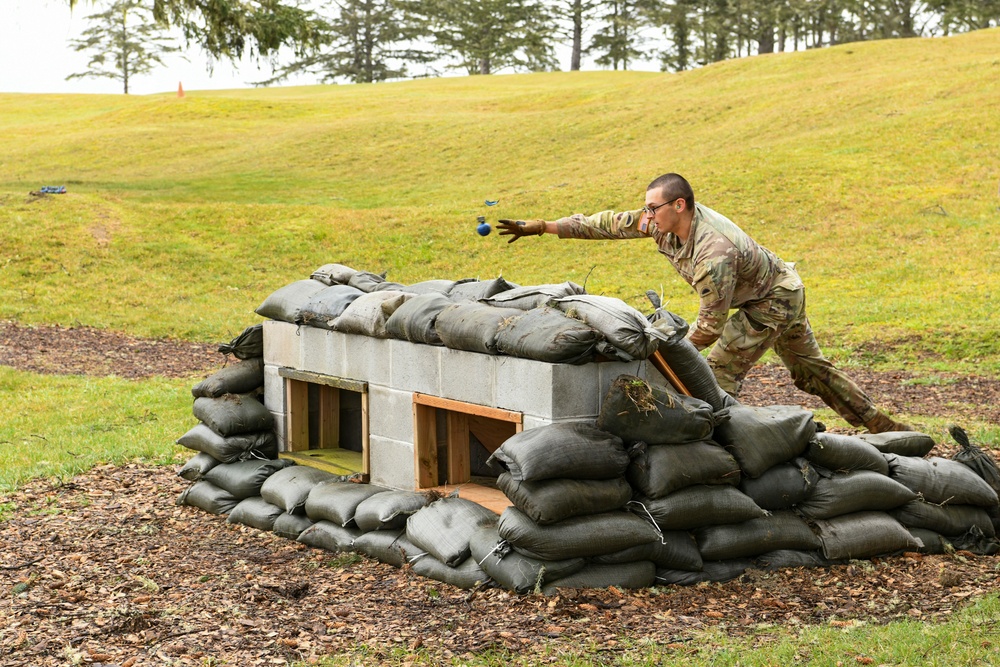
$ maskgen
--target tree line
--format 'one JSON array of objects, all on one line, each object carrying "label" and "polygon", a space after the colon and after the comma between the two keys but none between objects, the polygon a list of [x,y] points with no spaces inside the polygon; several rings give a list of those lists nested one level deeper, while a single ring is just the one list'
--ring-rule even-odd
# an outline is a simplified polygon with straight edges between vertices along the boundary
[{"label": "tree line", "polygon": [[[658,62],[663,71],[680,71],[734,57],[822,47],[863,40],[944,35],[1000,25],[1000,0],[314,0],[90,0],[109,7],[106,23],[127,14],[149,13],[141,25],[179,28],[187,42],[202,46],[212,57],[237,59],[246,54],[271,60],[275,75],[260,84],[275,84],[298,74],[311,74],[321,81],[373,82],[415,76],[432,76],[455,68],[475,76],[502,71],[542,71],[558,69],[556,46],[569,47],[571,71],[580,69],[584,55],[600,67],[624,71],[640,60]],[[107,39],[124,31],[109,30]],[[82,0],[68,0],[71,8]]]}]

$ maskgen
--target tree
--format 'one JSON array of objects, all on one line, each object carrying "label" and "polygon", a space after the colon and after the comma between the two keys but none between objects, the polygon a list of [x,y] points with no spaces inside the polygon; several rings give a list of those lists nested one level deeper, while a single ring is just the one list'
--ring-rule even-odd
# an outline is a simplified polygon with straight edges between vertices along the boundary
[{"label": "tree", "polygon": [[123,93],[128,95],[131,78],[149,73],[158,65],[163,65],[163,56],[180,50],[165,33],[163,27],[152,20],[152,9],[141,0],[114,0],[106,11],[86,17],[94,24],[82,33],[83,39],[69,40],[76,51],[96,51],[89,61],[87,71],[66,76],[67,80],[78,78],[108,78],[123,82]]},{"label": "tree", "polygon": [[326,83],[343,77],[355,83],[368,83],[406,76],[406,63],[425,62],[432,57],[426,51],[412,46],[419,35],[419,29],[410,22],[396,0],[340,0],[336,4],[340,12],[335,16],[323,19],[327,27],[321,39],[322,47],[279,69],[277,75],[263,84],[277,83],[297,73],[308,72],[319,74]]},{"label": "tree", "polygon": [[[318,39],[322,33],[322,22],[314,12],[301,8],[298,0],[147,0],[152,3],[155,20],[167,26],[181,28],[186,41],[196,43],[214,58],[225,58],[235,61],[246,55],[261,57],[274,56],[282,46],[289,46],[301,54],[319,45]],[[71,10],[82,0],[67,0]]]},{"label": "tree", "polygon": [[549,9],[539,0],[414,0],[406,5],[420,22],[442,55],[458,57],[458,67],[465,68],[469,74],[488,74],[506,68],[518,70],[538,71],[555,68],[556,64],[552,39],[555,33],[554,18]]},{"label": "tree", "polygon": [[628,64],[644,54],[638,47],[643,41],[637,33],[643,23],[643,11],[649,3],[642,0],[605,0],[599,4],[605,11],[599,18],[600,26],[587,49],[587,53],[599,53],[595,60],[598,65],[615,69],[628,69]]}]

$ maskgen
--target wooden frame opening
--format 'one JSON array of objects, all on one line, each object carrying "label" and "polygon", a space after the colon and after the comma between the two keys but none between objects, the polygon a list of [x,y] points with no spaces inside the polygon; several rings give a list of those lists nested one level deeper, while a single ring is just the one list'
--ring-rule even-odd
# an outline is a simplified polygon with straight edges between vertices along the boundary
[{"label": "wooden frame opening", "polygon": [[280,456],[302,464],[320,468],[341,475],[361,473],[364,481],[368,480],[370,473],[368,408],[368,383],[287,368],[279,368],[279,376],[284,377],[287,409],[286,438]]},{"label": "wooden frame opening", "polygon": [[506,497],[492,485],[489,477],[495,478],[495,474],[483,471],[480,467],[486,456],[493,453],[505,440],[523,429],[523,414],[419,393],[413,393],[415,474],[415,488],[420,489],[436,489],[447,493],[458,487],[460,496],[479,503],[498,512],[510,504]]}]

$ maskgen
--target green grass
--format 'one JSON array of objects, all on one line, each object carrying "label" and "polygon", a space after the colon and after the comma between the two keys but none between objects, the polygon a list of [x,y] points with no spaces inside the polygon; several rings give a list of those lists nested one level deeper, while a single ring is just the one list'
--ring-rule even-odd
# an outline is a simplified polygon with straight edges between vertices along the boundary
[{"label": "green grass", "polygon": [[[523,284],[587,280],[588,292],[619,297],[645,310],[644,290],[662,291],[670,309],[691,320],[698,306],[690,290],[648,243],[567,243],[547,236],[511,244],[474,235],[475,216],[556,218],[570,213],[639,207],[646,183],[667,170],[686,174],[703,202],[725,214],[800,270],[808,287],[810,319],[829,355],[842,365],[915,371],[918,385],[947,382],[946,373],[1000,374],[1000,248],[995,224],[1000,214],[1000,29],[938,39],[895,40],[730,61],[680,74],[617,72],[561,73],[423,80],[388,84],[197,92],[185,96],[0,95],[0,318],[27,324],[87,325],[142,335],[219,343],[260,320],[252,311],[269,293],[330,261],[387,273],[394,281],[498,276]],[[0,424],[0,494],[39,476],[65,478],[99,463],[141,460],[166,463],[188,455],[172,443],[193,424],[188,380],[52,377],[0,368],[0,391],[8,414]],[[562,646],[543,658],[556,665],[989,664],[996,652],[998,600],[992,595],[942,625],[899,621],[884,626],[753,628],[752,639],[712,630],[675,647],[628,644],[615,657]],[[439,656],[363,646],[327,664],[436,664]],[[534,664],[533,659],[499,652],[453,662],[473,666]],[[995,424],[967,424],[975,441],[1000,443]],[[70,194],[31,200],[26,193],[43,185],[66,185]],[[946,441],[944,420],[926,419],[920,426]],[[0,520],[18,507],[2,502]]]},{"label": "green grass", "polygon": [[[472,233],[476,215],[554,218],[574,212],[639,206],[646,182],[667,169],[689,176],[701,201],[723,212],[787,260],[796,262],[808,286],[811,319],[822,343],[837,361],[850,360],[875,339],[888,347],[870,366],[921,371],[1000,372],[1000,318],[996,303],[1000,246],[996,238],[1000,160],[1000,29],[938,39],[895,40],[736,60],[678,74],[619,72],[557,73],[412,81],[388,84],[247,90],[144,96],[0,95],[0,244],[0,317],[27,323],[85,324],[142,334],[215,342],[258,320],[252,311],[268,293],[331,260],[382,272],[397,281],[503,275],[523,284],[590,277],[587,288],[643,306],[645,289],[662,290],[673,311],[692,319],[697,305],[689,289],[646,242],[614,243],[561,242],[549,237],[508,245],[495,235],[483,239]],[[67,184],[69,194],[27,204],[25,192],[45,184]],[[485,198],[501,199],[497,208],[484,207]]]},{"label": "green grass", "polygon": [[375,665],[394,667],[429,665],[451,665],[455,667],[523,667],[543,664],[558,667],[659,667],[667,665],[681,667],[785,667],[792,665],[843,667],[851,665],[873,665],[889,667],[937,667],[994,665],[1000,638],[1000,599],[994,594],[978,600],[945,622],[927,623],[916,620],[898,620],[882,625],[854,622],[825,626],[782,627],[766,624],[734,629],[712,628],[697,631],[668,644],[652,644],[620,636],[611,652],[606,644],[599,646],[554,644],[528,656],[504,650],[491,650],[475,655],[465,655],[446,661],[426,651],[408,651],[403,648],[362,646],[320,662],[321,667],[348,667]]},{"label": "green grass", "polygon": [[[190,380],[153,379],[137,381],[108,377],[47,376],[17,371],[0,365],[0,394],[4,399],[5,416],[0,425],[0,495],[13,490],[29,479],[43,477],[65,479],[101,463],[121,463],[138,458],[155,463],[176,463],[178,453],[192,454],[174,444],[175,440],[196,423],[191,412]],[[0,508],[0,521],[9,513]]]}]

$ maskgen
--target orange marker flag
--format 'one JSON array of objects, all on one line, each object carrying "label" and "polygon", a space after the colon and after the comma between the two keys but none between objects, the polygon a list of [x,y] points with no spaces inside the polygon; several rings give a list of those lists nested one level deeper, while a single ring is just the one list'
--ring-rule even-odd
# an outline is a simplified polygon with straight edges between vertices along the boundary
[{"label": "orange marker flag", "polygon": [[185,97],[185,93],[182,86],[181,82],[179,82],[178,87],[177,98],[181,98]]}]

